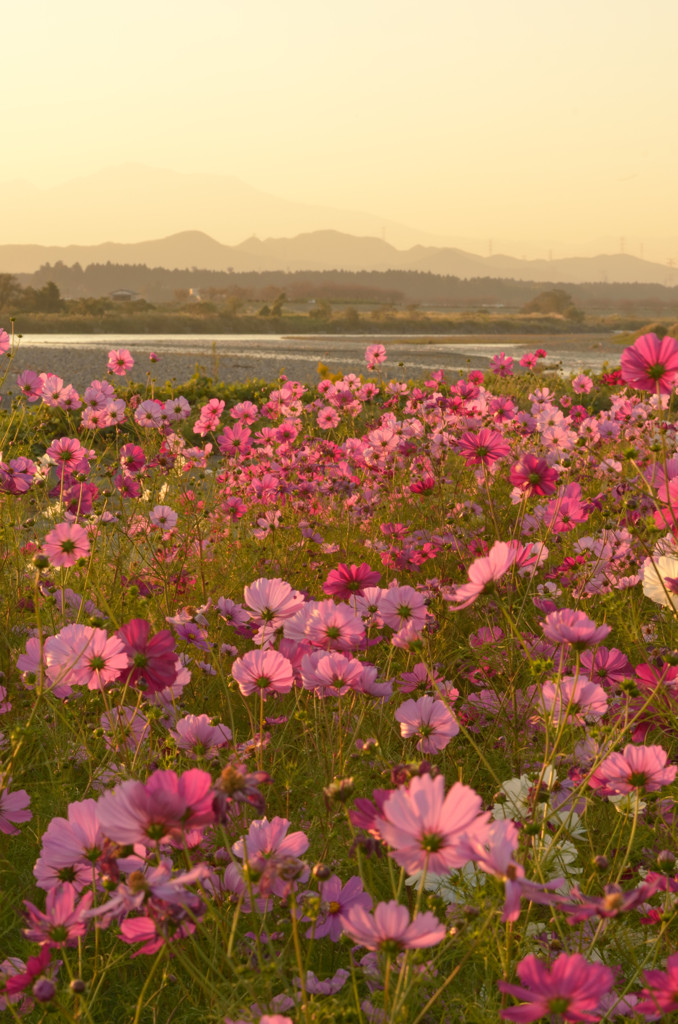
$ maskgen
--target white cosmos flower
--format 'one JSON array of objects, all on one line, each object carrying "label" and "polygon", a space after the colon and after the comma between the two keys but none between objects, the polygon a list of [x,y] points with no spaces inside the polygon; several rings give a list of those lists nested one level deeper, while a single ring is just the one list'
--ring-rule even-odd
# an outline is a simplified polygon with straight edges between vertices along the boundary
[{"label": "white cosmos flower", "polygon": [[643,580],[643,591],[646,596],[656,603],[669,607],[678,613],[678,556],[663,555],[656,559],[647,559],[644,564],[642,572]]}]

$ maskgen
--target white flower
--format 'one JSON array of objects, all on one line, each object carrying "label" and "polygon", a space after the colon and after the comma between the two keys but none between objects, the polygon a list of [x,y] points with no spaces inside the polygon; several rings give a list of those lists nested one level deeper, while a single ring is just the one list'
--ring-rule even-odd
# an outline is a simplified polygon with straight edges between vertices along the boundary
[{"label": "white flower", "polygon": [[643,594],[655,602],[678,611],[678,557],[666,555],[662,555],[657,559],[647,559],[644,563],[642,572],[643,580]]}]

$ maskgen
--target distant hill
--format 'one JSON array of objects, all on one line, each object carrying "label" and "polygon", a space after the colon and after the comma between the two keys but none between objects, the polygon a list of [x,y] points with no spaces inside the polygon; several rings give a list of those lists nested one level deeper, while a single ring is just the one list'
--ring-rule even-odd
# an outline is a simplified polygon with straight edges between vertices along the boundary
[{"label": "distant hill", "polygon": [[627,254],[616,254],[549,260],[524,260],[500,254],[484,257],[454,248],[418,245],[402,250],[377,237],[360,237],[333,230],[319,230],[287,238],[260,239],[252,237],[235,246],[224,245],[201,231],[185,231],[165,238],[135,243],[106,243],[89,246],[0,245],[0,272],[31,274],[44,265],[60,262],[68,266],[112,263],[178,269],[243,272],[260,271],[373,271],[406,270],[468,279],[475,278],[511,279],[521,281],[580,284],[590,282],[659,284],[672,287],[678,283],[678,268],[649,262]]}]

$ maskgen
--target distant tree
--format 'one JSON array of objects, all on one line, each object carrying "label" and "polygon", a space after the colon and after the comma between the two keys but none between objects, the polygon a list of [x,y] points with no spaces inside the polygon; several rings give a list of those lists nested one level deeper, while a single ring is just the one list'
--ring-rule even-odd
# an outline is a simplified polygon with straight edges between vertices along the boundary
[{"label": "distant tree", "polygon": [[0,274],[0,311],[12,311],[18,304],[23,291],[14,275],[6,273]]},{"label": "distant tree", "polygon": [[267,317],[271,316],[271,311],[270,307],[265,303],[258,312],[258,315],[262,317]]},{"label": "distant tree", "polygon": [[553,289],[541,292],[520,309],[521,313],[529,314],[533,313],[546,314],[555,314],[564,315],[569,308],[575,308],[572,297],[570,294],[562,289]]},{"label": "distant tree", "polygon": [[277,297],[270,311],[270,315],[276,317],[281,316],[283,311],[283,303],[287,301],[287,297],[285,292],[281,292]]},{"label": "distant tree", "polygon": [[322,321],[329,320],[332,315],[332,305],[326,300],[320,300],[310,312],[309,316],[313,319]]}]

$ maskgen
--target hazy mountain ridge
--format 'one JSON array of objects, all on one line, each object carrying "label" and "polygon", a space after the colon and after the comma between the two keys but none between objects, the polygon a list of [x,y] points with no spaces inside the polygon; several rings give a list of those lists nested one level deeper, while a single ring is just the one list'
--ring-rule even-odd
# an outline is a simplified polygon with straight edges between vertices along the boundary
[{"label": "hazy mountain ridge", "polygon": [[362,236],[326,229],[288,237],[261,239],[252,236],[236,246],[223,245],[202,231],[187,231],[143,242],[60,246],[0,245],[0,273],[33,273],[43,265],[61,262],[69,266],[110,263],[161,267],[169,270],[195,268],[203,270],[244,272],[251,271],[297,271],[332,270],[365,271],[408,270],[462,278],[508,278],[523,281],[573,283],[603,282],[618,283],[654,283],[671,286],[678,284],[678,268],[650,262],[627,254],[614,254],[546,260],[525,260],[500,254],[484,257],[455,248],[418,245],[401,251],[379,237]]}]

